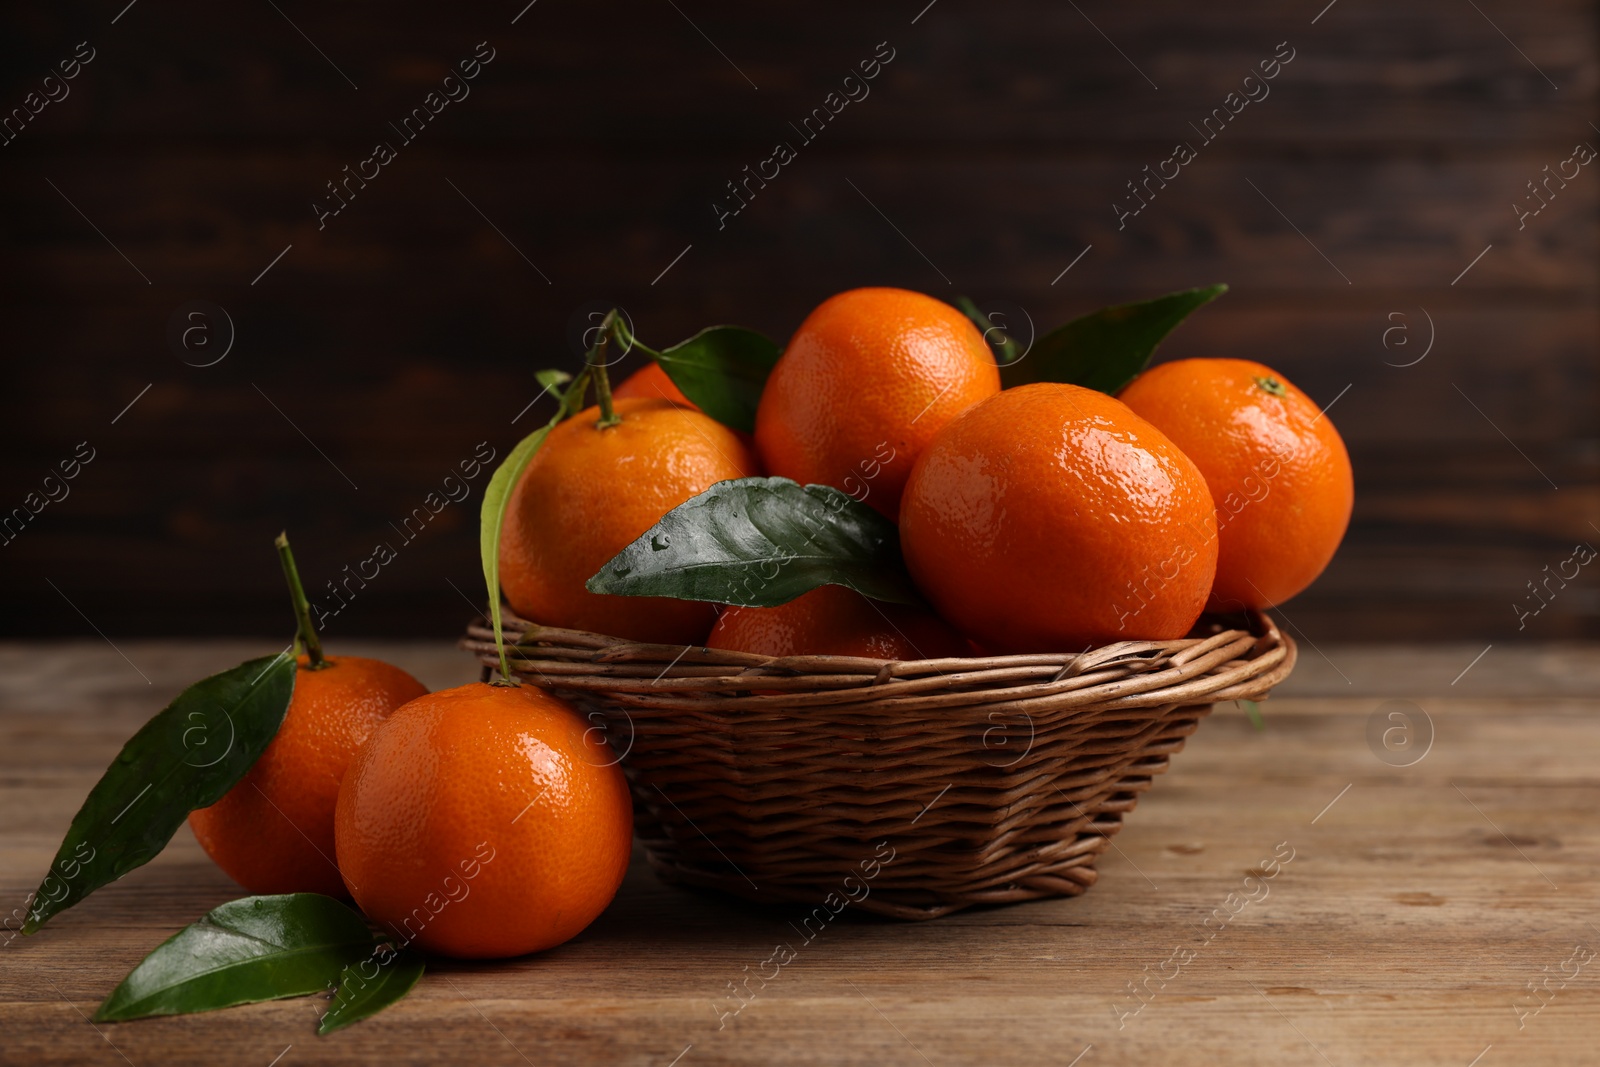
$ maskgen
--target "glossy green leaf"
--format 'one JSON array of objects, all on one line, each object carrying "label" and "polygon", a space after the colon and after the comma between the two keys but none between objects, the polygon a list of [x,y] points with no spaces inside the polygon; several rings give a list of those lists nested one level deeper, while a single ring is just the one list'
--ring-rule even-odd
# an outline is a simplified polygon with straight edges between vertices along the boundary
[{"label": "glossy green leaf", "polygon": [[1265,723],[1257,702],[1249,699],[1241,699],[1235,702],[1242,706],[1253,725],[1259,731],[1265,731]]},{"label": "glossy green leaf", "polygon": [[706,414],[729,427],[746,432],[754,432],[756,411],[767,378],[782,353],[779,346],[761,333],[737,326],[723,325],[706,328],[687,340],[663,350],[655,356],[668,376],[684,395]]},{"label": "glossy green leaf", "polygon": [[332,987],[346,968],[373,954],[376,948],[370,928],[354,910],[332,898],[312,893],[246,897],[217,907],[155,949],[122,981],[96,1012],[94,1021],[119,1021],[145,1017],[206,1011],[235,1005],[314,993]]},{"label": "glossy green leaf", "polygon": [[658,523],[607,563],[586,585],[591,592],[631,596],[657,596],[749,606],[776,606],[824,584],[844,585],[876,599],[901,603],[919,603],[904,567],[895,524],[836,488],[819,485],[802,487],[790,479],[754,477],[720,482],[668,512]]},{"label": "glossy green leaf", "polygon": [[386,947],[347,967],[338,978],[338,988],[331,1005],[319,1024],[318,1033],[324,1035],[375,1014],[402,998],[422,977],[424,966],[421,957],[407,953],[396,953]]},{"label": "glossy green leaf", "polygon": [[514,490],[522,475],[552,429],[582,405],[591,372],[585,368],[563,394],[558,387],[569,379],[565,372],[548,370],[539,372],[535,378],[559,399],[558,409],[547,424],[531,433],[515,446],[490,478],[480,509],[480,546],[481,564],[487,586],[489,609],[503,677],[511,678],[505,657],[499,574],[500,542],[505,517]]},{"label": "glossy green leaf", "polygon": [[287,650],[277,656],[253,660],[190,686],[130,739],[90,793],[72,822],[48,873],[35,895],[23,929],[33,933],[53,915],[153,858],[164,848],[191,810],[215,804],[250,768],[275,735],[287,709],[295,682],[295,662]]},{"label": "glossy green leaf", "polygon": [[1190,313],[1228,290],[1226,284],[1171,293],[1148,301],[1108,307],[1074,320],[1037,340],[1025,358],[1002,369],[1002,381],[1007,387],[1034,382],[1065,382],[1115,395],[1147,367],[1158,344]]}]

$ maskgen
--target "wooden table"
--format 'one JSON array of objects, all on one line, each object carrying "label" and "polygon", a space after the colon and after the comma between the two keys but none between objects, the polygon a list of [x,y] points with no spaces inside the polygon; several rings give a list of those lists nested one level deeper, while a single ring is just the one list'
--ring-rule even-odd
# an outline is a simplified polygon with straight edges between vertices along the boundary
[{"label": "wooden table", "polygon": [[[1577,968],[1600,944],[1596,810],[1600,805],[1600,648],[1493,646],[1381,649],[1304,643],[1297,675],[1264,708],[1268,728],[1259,734],[1234,707],[1219,708],[1135,812],[1103,862],[1101,883],[1083,898],[976,911],[917,926],[869,920],[834,922],[722,1029],[729,987],[794,936],[789,909],[768,909],[664,887],[637,861],[612,908],[580,938],[545,955],[492,965],[437,963],[410,997],[380,1016],[324,1039],[314,1035],[317,999],[286,1001],[197,1016],[92,1027],[86,1017],[140,957],[184,924],[239,893],[183,831],[161,858],[56,918],[42,933],[0,947],[0,1063],[184,1064],[436,1063],[821,1064],[1442,1064],[1594,1064],[1600,1015],[1600,960]],[[8,912],[37,883],[81,798],[126,737],[190,680],[270,650],[261,642],[0,645],[0,889]],[[473,678],[476,667],[443,643],[342,647],[395,660],[435,687]],[[1407,712],[1416,731],[1410,756],[1368,744],[1369,716],[1382,713]],[[1246,878],[1275,853],[1294,856],[1266,883]],[[1419,741],[1430,719],[1435,737],[1419,761]]]}]

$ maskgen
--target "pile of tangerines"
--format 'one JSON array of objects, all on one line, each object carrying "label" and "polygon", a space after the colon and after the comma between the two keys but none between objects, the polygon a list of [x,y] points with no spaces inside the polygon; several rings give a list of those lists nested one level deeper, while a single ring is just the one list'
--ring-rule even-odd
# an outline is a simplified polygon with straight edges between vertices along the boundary
[{"label": "pile of tangerines", "polygon": [[[948,304],[911,291],[869,287],[832,296],[806,317],[769,373],[750,436],[715,420],[693,405],[654,361],[610,391],[599,367],[600,403],[553,425],[515,485],[499,542],[499,580],[510,606],[529,621],[645,642],[698,645],[770,655],[836,654],[894,660],[1081,650],[1119,640],[1183,638],[1204,613],[1268,608],[1302,591],[1331,560],[1349,520],[1354,488],[1347,452],[1328,418],[1282,375],[1258,363],[1226,358],[1177,360],[1143,372],[1115,397],[1076,385],[1041,381],[1003,390],[995,356],[975,322]],[[465,957],[510,956],[554,946],[578,933],[610,903],[628,865],[632,814],[626,781],[600,735],[562,700],[531,686],[476,684],[431,694],[398,667],[354,657],[323,657],[304,621],[307,649],[281,731],[254,768],[218,803],[190,816],[198,840],[228,874],[256,893],[311,891],[353,896],[368,916],[424,949]],[[926,606],[880,604],[843,585],[824,585],[779,606],[753,607],[591,593],[585,582],[671,510],[720,482],[760,475],[837,487],[897,523],[904,560]]]},{"label": "pile of tangerines", "polygon": [[[1332,422],[1282,375],[1256,362],[1191,358],[1141,373],[1117,398],[1070,384],[1042,382],[1002,390],[995,355],[968,315],[930,296],[898,289],[868,288],[838,294],[818,306],[797,329],[765,383],[751,439],[699,412],[654,362],[615,389],[608,412],[593,406],[554,428],[516,487],[500,544],[499,575],[506,598],[518,613],[534,622],[650,642],[699,645],[777,656],[826,653],[904,659],[966,654],[1076,651],[1117,640],[1182,638],[1203,612],[1272,607],[1304,589],[1327,565],[1342,538],[1354,500],[1350,461]],[[671,509],[720,481],[763,474],[837,487],[896,522],[909,573],[933,610],[888,617],[882,608],[840,586],[825,586],[780,606],[727,608],[673,599],[620,597],[589,592],[585,581]]]}]

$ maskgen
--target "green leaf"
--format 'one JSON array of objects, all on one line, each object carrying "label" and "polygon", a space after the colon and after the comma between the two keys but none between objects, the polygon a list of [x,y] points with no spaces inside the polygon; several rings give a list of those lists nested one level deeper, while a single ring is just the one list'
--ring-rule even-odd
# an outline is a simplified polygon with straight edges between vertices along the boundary
[{"label": "green leaf", "polygon": [[[556,390],[560,386],[572,381],[572,375],[559,369],[546,369],[535,372],[535,380],[546,390]],[[556,397],[560,398],[559,391]]]},{"label": "green leaf", "polygon": [[986,343],[991,347],[999,349],[998,362],[1001,366],[1009,365],[1022,357],[1016,343],[1009,335],[1004,328],[995,324],[968,296],[958,296],[955,302],[957,307],[964,312],[977,327]]},{"label": "green leaf", "polygon": [[1241,705],[1257,730],[1265,731],[1265,723],[1257,702],[1249,699],[1239,699],[1236,704]]},{"label": "green leaf", "polygon": [[380,959],[383,951],[346,967],[339,977],[338,989],[330,1008],[323,1016],[318,1028],[318,1035],[324,1035],[377,1013],[403,997],[422,977],[424,967],[421,957],[411,954],[399,954],[387,949],[388,959]]},{"label": "green leaf", "polygon": [[[538,372],[536,379],[559,399],[558,409],[546,425],[532,432],[514,447],[492,476],[486,488],[480,511],[480,546],[481,564],[487,586],[490,614],[503,677],[511,678],[505,655],[499,574],[499,548],[503,525],[512,494],[522,475],[552,429],[582,405],[591,373],[587,368],[573,381],[565,372],[550,370]],[[569,379],[573,383],[563,394],[558,387]]]},{"label": "green leaf", "polygon": [[1228,290],[1225,284],[1171,293],[1148,301],[1108,307],[1074,320],[1037,340],[1026,358],[1003,368],[1002,377],[1006,387],[1035,382],[1065,382],[1115,395],[1147,367],[1158,344],[1190,313]]},{"label": "green leaf", "polygon": [[190,686],[130,739],[87,797],[68,830],[48,874],[39,887],[22,930],[33,933],[52,916],[153,858],[164,848],[190,811],[216,803],[250,768],[275,735],[287,709],[295,680],[296,663],[286,650],[278,656],[253,660]]},{"label": "green leaf", "polygon": [[919,603],[904,566],[895,524],[836,488],[820,485],[802,487],[790,479],[751,477],[720,482],[668,512],[656,525],[619,553],[586,583],[591,592],[630,596],[656,596],[748,606],[777,606],[823,584],[845,585],[875,599],[908,604]]},{"label": "green leaf", "polygon": [[363,919],[349,907],[331,898],[311,892],[285,895],[247,897],[221,905],[156,948],[122,981],[96,1012],[94,1021],[119,1021],[152,1016],[206,1011],[235,1005],[314,993],[331,987],[345,969],[375,951],[374,937]]},{"label": "green leaf", "polygon": [[737,326],[722,325],[706,328],[690,338],[654,355],[668,376],[690,401],[712,418],[732,428],[746,432],[754,432],[756,410],[767,378],[782,353],[779,346],[761,333]]}]

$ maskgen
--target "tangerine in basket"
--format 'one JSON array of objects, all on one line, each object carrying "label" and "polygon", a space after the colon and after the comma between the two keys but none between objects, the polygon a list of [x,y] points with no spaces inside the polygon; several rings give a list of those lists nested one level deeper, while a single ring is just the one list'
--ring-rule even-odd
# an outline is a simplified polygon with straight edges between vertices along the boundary
[{"label": "tangerine in basket", "polygon": [[350,893],[365,913],[407,944],[463,959],[518,956],[559,945],[585,929],[613,899],[629,863],[633,809],[625,778],[608,744],[566,702],[533,687],[475,683],[426,695],[397,710],[360,750],[340,792],[337,811],[337,857]]},{"label": "tangerine in basket", "polygon": [[426,693],[427,689],[407,672],[379,660],[348,656],[328,657],[321,668],[311,669],[308,656],[300,656],[289,706],[276,736],[248,772],[216,804],[192,811],[187,819],[200,845],[225,873],[253,894],[316,892],[340,898],[347,894],[335,863],[334,812],[339,789],[351,760],[376,726],[400,706]]},{"label": "tangerine in basket", "polygon": [[601,427],[598,407],[590,407],[553,428],[518,482],[508,507],[500,544],[499,577],[508,601],[520,616],[546,625],[591,631],[639,641],[675,644],[698,644],[713,623],[716,609],[707,603],[656,597],[626,597],[589,593],[584,584],[610,559],[654,525],[668,511],[720,481],[759,474],[758,463],[750,447],[735,432],[702,413],[664,399],[632,398],[615,401],[618,424]]},{"label": "tangerine in basket", "polygon": [[1176,639],[1188,633],[1205,606],[1217,564],[1216,522],[1211,495],[1199,468],[1170,439],[1115,398],[1071,384],[1037,383],[1009,389],[960,415],[945,427],[922,454],[907,483],[900,517],[902,549],[915,582],[943,617],[955,620],[977,644],[999,653],[1074,652],[1121,639]]},{"label": "tangerine in basket", "polygon": [[1219,552],[1210,610],[1267,609],[1305,589],[1329,564],[1348,526],[1354,499],[1353,473],[1346,448],[1334,425],[1304,393],[1270,367],[1245,359],[1186,359],[1159,365],[1138,376],[1119,396],[1126,404],[1160,429],[1193,459],[1208,482],[1217,510]]},{"label": "tangerine in basket", "polygon": [[822,483],[839,488],[893,519],[897,515],[903,486],[919,453],[943,426],[962,411],[1000,391],[999,372],[990,349],[973,323],[957,309],[924,294],[893,288],[862,288],[835,295],[814,309],[796,331],[767,380],[756,415],[756,445],[769,473],[805,484]]},{"label": "tangerine in basket", "polygon": [[688,407],[695,407],[674,383],[659,363],[652,360],[612,389],[613,399],[637,398],[641,397],[666,399]]},{"label": "tangerine in basket", "polygon": [[766,608],[731,606],[723,610],[705,643],[708,647],[778,657],[802,655],[835,655],[887,660],[920,660],[971,655],[965,640],[941,619],[927,611],[908,606],[874,601],[853,590],[839,585],[823,585],[781,605]]}]

